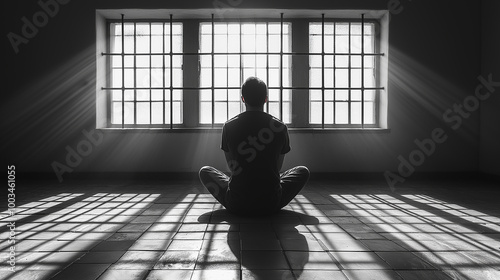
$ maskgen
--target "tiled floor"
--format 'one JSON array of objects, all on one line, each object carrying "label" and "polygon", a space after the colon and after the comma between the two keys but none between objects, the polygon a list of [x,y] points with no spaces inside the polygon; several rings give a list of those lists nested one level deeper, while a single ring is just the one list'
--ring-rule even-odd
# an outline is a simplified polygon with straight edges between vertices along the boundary
[{"label": "tiled floor", "polygon": [[277,215],[266,218],[247,218],[230,215],[217,204],[195,181],[162,182],[76,181],[60,184],[42,183],[18,184],[16,217],[16,273],[9,272],[8,258],[9,254],[7,223],[13,220],[1,208],[1,279],[100,279],[117,279],[122,280],[151,279],[270,279],[274,280],[309,279],[475,279],[500,279],[500,187],[498,183],[474,181],[445,180],[408,182],[393,193],[381,180],[312,180],[286,209]]}]

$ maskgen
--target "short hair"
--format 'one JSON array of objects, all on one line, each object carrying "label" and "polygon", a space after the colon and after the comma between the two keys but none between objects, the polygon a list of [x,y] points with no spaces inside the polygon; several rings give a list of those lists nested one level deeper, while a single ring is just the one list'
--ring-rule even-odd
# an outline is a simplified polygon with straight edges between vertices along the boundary
[{"label": "short hair", "polygon": [[260,79],[256,77],[248,77],[242,86],[242,95],[244,99],[246,104],[255,107],[259,107],[263,105],[266,101],[268,94],[268,89],[266,84]]}]

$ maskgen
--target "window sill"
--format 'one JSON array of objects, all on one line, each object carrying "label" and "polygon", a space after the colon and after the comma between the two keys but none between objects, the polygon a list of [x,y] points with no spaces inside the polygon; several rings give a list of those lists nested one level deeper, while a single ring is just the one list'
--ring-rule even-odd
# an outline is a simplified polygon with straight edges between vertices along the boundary
[{"label": "window sill", "polygon": [[288,129],[290,133],[390,133],[392,129],[388,128],[363,128],[365,129],[359,128],[323,128],[325,129],[319,128],[293,128],[293,127]]},{"label": "window sill", "polygon": [[[143,132],[150,133],[222,133],[222,126],[219,127],[213,127],[215,128],[207,127],[179,128],[175,128],[171,129],[167,128],[104,128],[99,128],[96,130],[115,133],[132,133],[136,132],[143,133]],[[298,133],[390,133],[392,129],[388,128],[367,128],[363,129],[359,128],[327,128],[323,129],[319,128],[299,128],[289,127],[288,129],[289,133],[293,134]]]}]

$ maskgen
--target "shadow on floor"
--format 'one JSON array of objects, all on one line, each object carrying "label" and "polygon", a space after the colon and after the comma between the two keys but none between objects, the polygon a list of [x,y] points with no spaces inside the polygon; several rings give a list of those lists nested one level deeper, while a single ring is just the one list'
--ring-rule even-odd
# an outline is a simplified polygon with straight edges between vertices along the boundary
[{"label": "shadow on floor", "polygon": [[[198,218],[198,222],[215,226],[220,225],[228,225],[226,242],[231,252],[222,252],[222,254],[232,253],[233,263],[240,264],[244,274],[249,274],[256,279],[270,279],[285,280],[294,279],[302,274],[304,267],[309,261],[309,247],[305,235],[300,232],[304,225],[317,225],[320,221],[315,217],[287,210],[282,210],[273,216],[256,218],[243,217],[232,214],[226,210],[221,209],[205,213]],[[291,263],[289,264],[282,248],[297,250],[287,256]],[[212,248],[204,247],[202,253],[206,256],[204,261],[210,260],[210,253],[206,253]],[[294,277],[289,267],[293,268]]]}]

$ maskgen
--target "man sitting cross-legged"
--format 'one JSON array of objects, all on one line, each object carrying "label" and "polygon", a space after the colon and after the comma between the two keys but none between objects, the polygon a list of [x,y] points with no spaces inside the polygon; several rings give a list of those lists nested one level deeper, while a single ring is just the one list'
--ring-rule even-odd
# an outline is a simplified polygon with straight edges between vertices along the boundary
[{"label": "man sitting cross-legged", "polygon": [[242,86],[241,92],[246,111],[227,121],[223,126],[221,149],[224,151],[227,163],[231,172],[230,177],[213,167],[207,166],[200,168],[199,176],[202,183],[215,198],[229,211],[237,214],[248,215],[265,215],[275,213],[288,204],[299,192],[305,185],[309,177],[309,170],[303,166],[297,166],[280,174],[285,154],[290,151],[289,137],[287,128],[284,123],[263,111],[264,104],[268,101],[268,90],[266,84],[261,80],[255,77],[249,77]]}]

